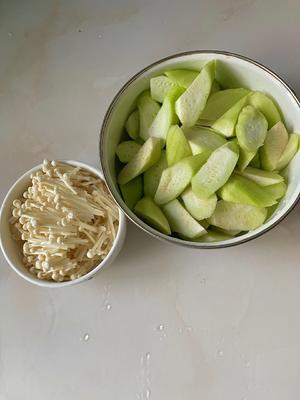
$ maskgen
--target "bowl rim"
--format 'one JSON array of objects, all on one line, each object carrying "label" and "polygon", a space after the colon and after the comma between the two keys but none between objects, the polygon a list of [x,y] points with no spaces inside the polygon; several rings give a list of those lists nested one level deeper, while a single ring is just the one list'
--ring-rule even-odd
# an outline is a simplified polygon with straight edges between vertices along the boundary
[{"label": "bowl rim", "polygon": [[128,80],[119,90],[113,98],[104,116],[101,126],[99,137],[99,152],[100,162],[106,184],[112,196],[118,205],[129,219],[137,226],[145,232],[162,241],[168,243],[179,244],[186,247],[200,249],[218,249],[227,248],[243,244],[259,237],[268,232],[284,220],[295,207],[300,199],[300,191],[291,205],[282,216],[277,219],[269,226],[264,228],[260,231],[246,238],[241,235],[239,240],[233,243],[228,243],[228,240],[219,242],[205,243],[188,241],[168,236],[145,224],[145,227],[137,221],[128,213],[126,209],[115,197],[113,193],[113,186],[108,178],[108,169],[103,161],[104,159],[104,135],[108,122],[116,104],[123,93],[131,84],[146,72],[166,61],[182,57],[198,54],[216,54],[233,57],[247,62],[257,67],[270,75],[283,85],[293,98],[300,109],[300,101],[292,88],[280,77],[272,70],[263,64],[243,55],[227,51],[217,50],[190,50],[169,55],[158,60],[141,69]]},{"label": "bowl rim", "polygon": [[[70,286],[78,284],[91,279],[99,270],[105,267],[105,265],[113,255],[114,252],[117,247],[120,240],[122,240],[122,235],[125,228],[126,230],[126,218],[122,210],[117,204],[119,215],[119,222],[117,234],[110,250],[105,258],[90,271],[77,279],[61,282],[55,282],[39,279],[34,276],[28,276],[14,264],[10,257],[9,252],[6,251],[6,247],[3,243],[2,236],[3,232],[0,228],[0,247],[5,258],[10,267],[22,278],[31,283],[41,287],[54,288],[58,288]],[[0,220],[2,220],[4,212],[11,205],[7,202],[13,191],[19,184],[30,176],[30,174],[35,172],[42,168],[43,164],[42,163],[33,167],[24,173],[12,184],[3,200],[0,210]],[[84,168],[98,176],[108,186],[101,170],[80,161],[72,160],[56,160],[54,161],[65,163],[70,165],[77,166]],[[111,194],[110,189],[109,192]]]}]

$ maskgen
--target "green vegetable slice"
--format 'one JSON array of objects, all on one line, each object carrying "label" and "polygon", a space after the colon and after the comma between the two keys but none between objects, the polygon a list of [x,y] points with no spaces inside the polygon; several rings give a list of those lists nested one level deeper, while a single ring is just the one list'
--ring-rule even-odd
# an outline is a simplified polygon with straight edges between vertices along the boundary
[{"label": "green vegetable slice", "polygon": [[226,143],[226,139],[222,136],[212,130],[208,128],[200,127],[183,127],[182,128],[185,135],[188,141],[193,154],[194,155],[198,154],[204,151],[210,150],[212,151],[216,149]]},{"label": "green vegetable slice", "polygon": [[131,113],[127,120],[125,124],[125,128],[129,136],[134,140],[135,140],[138,138],[139,134],[139,112],[140,111],[136,110],[135,111]]},{"label": "green vegetable slice", "polygon": [[278,203],[272,206],[267,208],[267,219],[269,219],[274,213],[278,207]]},{"label": "green vegetable slice", "polygon": [[234,169],[238,159],[239,151],[237,144],[233,142],[229,142],[215,150],[210,156],[207,161],[192,179],[192,188],[194,193],[201,198],[208,198],[220,188],[223,186],[230,176]]},{"label": "green vegetable slice", "polygon": [[170,226],[167,219],[160,208],[156,205],[150,197],[144,197],[143,199],[139,200],[134,209],[134,210],[138,217],[154,228],[163,233],[167,235],[171,234]]},{"label": "green vegetable slice", "polygon": [[242,171],[249,165],[254,158],[257,153],[255,152],[251,152],[244,150],[241,146],[240,148],[239,157],[237,165],[239,170]]},{"label": "green vegetable slice", "polygon": [[279,111],[275,104],[271,99],[271,98],[261,92],[254,92],[249,98],[249,103],[257,109],[264,115],[268,122],[268,126],[270,130],[277,122],[281,121],[281,116]]},{"label": "green vegetable slice", "polygon": [[122,196],[126,205],[132,210],[138,201],[138,200],[142,198],[143,194],[143,187],[142,176],[140,175],[123,185],[120,185],[120,188]]},{"label": "green vegetable slice", "polygon": [[271,185],[264,188],[270,197],[272,196],[274,199],[278,200],[284,196],[286,192],[287,188],[287,186],[285,182],[284,181],[276,184]]},{"label": "green vegetable slice", "polygon": [[231,230],[223,229],[219,227],[212,227],[213,230],[219,232],[224,233],[232,237],[233,236],[235,236],[241,233],[243,231],[239,230]]},{"label": "green vegetable slice", "polygon": [[294,157],[298,150],[299,142],[299,138],[298,134],[293,133],[295,134],[290,134],[289,137],[288,142],[283,152],[280,157],[278,162],[276,166],[276,169],[280,171],[286,167]]},{"label": "green vegetable slice", "polygon": [[161,108],[152,123],[149,129],[148,133],[150,137],[157,137],[165,140],[169,129],[172,123],[177,123],[177,117],[175,113],[175,103],[176,99],[180,96],[183,90],[181,87],[176,87],[170,90],[166,96],[164,100]]},{"label": "green vegetable slice", "polygon": [[199,74],[199,71],[190,70],[186,69],[178,69],[176,70],[170,70],[165,72],[165,74],[171,81],[179,86],[186,88],[188,88],[195,79]]},{"label": "green vegetable slice", "polygon": [[211,95],[210,96],[203,111],[200,116],[200,118],[209,121],[215,121],[219,118],[224,114],[241,99],[250,93],[249,89],[239,88],[231,89],[221,90]]},{"label": "green vegetable slice", "polygon": [[204,219],[209,218],[213,213],[215,209],[217,202],[217,196],[214,194],[206,199],[202,199],[197,196],[193,193],[192,189],[190,186],[182,193],[181,197],[185,206],[187,210],[196,220],[200,221]]},{"label": "green vegetable slice", "polygon": [[149,90],[142,92],[137,101],[137,105],[139,113],[139,123],[140,121],[139,128],[140,130],[139,135],[142,139],[146,141],[149,136],[149,129],[153,121],[160,109],[160,105],[155,101],[151,98]]},{"label": "green vegetable slice", "polygon": [[226,183],[218,192],[219,197],[226,201],[231,202],[255,206],[260,207],[268,207],[276,204],[275,197],[266,190],[266,188],[260,186],[251,180],[239,175],[233,174],[230,178]]},{"label": "green vegetable slice", "polygon": [[193,176],[206,161],[208,158],[210,153],[208,150],[207,152],[185,158],[180,161],[172,166],[164,170],[161,177],[154,199],[157,204],[161,205],[166,203],[176,198],[181,194],[191,181]]},{"label": "green vegetable slice", "polygon": [[211,87],[211,91],[210,93],[211,95],[221,90],[221,88],[219,84],[216,80],[214,80]]},{"label": "green vegetable slice", "polygon": [[169,222],[172,231],[183,235],[187,238],[193,239],[205,234],[206,230],[202,227],[200,223],[193,218],[181,204],[177,199],[176,199],[166,204],[162,207],[163,211],[167,218]]},{"label": "green vegetable slice", "polygon": [[192,153],[190,146],[182,130],[178,125],[173,125],[175,126],[171,126],[167,134],[166,145],[166,154],[167,158],[168,166],[172,166],[182,159],[193,154]]},{"label": "green vegetable slice", "polygon": [[231,137],[235,136],[235,128],[238,118],[239,115],[242,109],[245,105],[247,101],[248,96],[244,96],[219,118],[213,123],[211,127],[216,131],[220,133],[224,136],[227,137]]},{"label": "green vegetable slice", "polygon": [[279,161],[287,145],[288,141],[288,134],[286,129],[283,123],[280,121],[274,125],[268,132],[263,146],[260,150],[260,154],[261,162],[263,169],[270,171],[272,171],[276,169]]},{"label": "green vegetable slice", "polygon": [[205,106],[207,100],[210,93],[212,84],[214,79],[215,71],[215,61],[211,61],[205,65],[197,77],[181,96],[177,99],[175,106],[176,112],[182,124],[186,126],[193,126],[197,121],[199,117]]},{"label": "green vegetable slice", "polygon": [[251,166],[255,168],[259,168],[259,169],[261,168],[260,155],[258,151],[252,159],[250,163]]},{"label": "green vegetable slice", "polygon": [[141,147],[141,145],[132,140],[130,141],[126,141],[122,142],[117,146],[116,153],[119,159],[122,163],[128,163],[135,155],[139,150]]},{"label": "green vegetable slice", "polygon": [[239,174],[253,181],[259,185],[262,186],[267,186],[275,184],[283,181],[284,180],[282,176],[276,173],[259,169],[251,167],[247,167],[243,172],[239,172]]},{"label": "green vegetable slice", "polygon": [[211,225],[206,221],[208,220],[204,219],[200,221],[199,221],[201,225],[202,226],[206,229]]},{"label": "green vegetable slice", "polygon": [[169,91],[177,86],[172,80],[165,76],[161,75],[150,79],[150,91],[152,99],[162,103]]},{"label": "green vegetable slice", "polygon": [[232,236],[225,233],[208,230],[206,234],[194,240],[198,242],[208,243],[213,242],[224,241],[230,239],[232,239]]},{"label": "green vegetable slice", "polygon": [[157,162],[159,160],[161,153],[161,143],[160,139],[152,137],[148,139],[128,164],[125,165],[119,174],[118,179],[118,184],[124,184],[128,182],[144,172]]},{"label": "green vegetable slice", "polygon": [[229,202],[222,200],[217,203],[216,209],[214,213],[208,220],[209,224],[228,230],[232,230],[249,231],[253,230],[257,228],[263,224],[266,218],[267,214],[267,208],[261,208],[250,205],[246,205],[242,204]]},{"label": "green vegetable slice", "polygon": [[236,127],[236,135],[240,146],[245,150],[249,152],[256,152],[263,144],[267,134],[268,123],[263,114],[250,105],[243,107],[240,113]]},{"label": "green vegetable slice", "polygon": [[149,197],[154,198],[162,173],[168,166],[167,162],[166,153],[163,149],[161,156],[157,163],[155,164],[144,173],[144,192],[146,196],[151,196]]}]

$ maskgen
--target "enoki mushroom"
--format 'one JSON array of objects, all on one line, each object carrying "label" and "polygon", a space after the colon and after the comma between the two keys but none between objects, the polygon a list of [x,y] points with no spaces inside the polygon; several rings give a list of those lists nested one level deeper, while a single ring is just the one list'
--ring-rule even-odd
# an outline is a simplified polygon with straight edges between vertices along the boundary
[{"label": "enoki mushroom", "polygon": [[39,279],[62,282],[76,279],[89,272],[107,256],[114,242],[118,228],[118,210],[104,183],[85,169],[58,162],[44,160],[42,170],[31,175],[31,186],[23,193],[23,198],[14,200],[13,204],[11,222],[13,235],[15,239],[23,242],[23,261],[27,269]]}]

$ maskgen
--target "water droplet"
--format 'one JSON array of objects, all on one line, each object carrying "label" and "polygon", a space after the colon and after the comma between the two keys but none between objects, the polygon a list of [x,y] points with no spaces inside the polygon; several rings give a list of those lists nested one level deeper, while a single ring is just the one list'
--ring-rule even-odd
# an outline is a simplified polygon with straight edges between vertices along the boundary
[{"label": "water droplet", "polygon": [[107,310],[110,311],[112,307],[111,304],[107,304],[106,307]]},{"label": "water droplet", "polygon": [[148,351],[146,354],[146,361],[149,361],[150,359],[150,354]]},{"label": "water droplet", "polygon": [[162,325],[161,323],[159,326],[158,324],[157,330],[161,332],[162,330],[163,332],[164,327],[163,323]]},{"label": "water droplet", "polygon": [[102,38],[102,34],[98,34],[98,38]]},{"label": "water droplet", "polygon": [[145,398],[148,399],[149,399],[151,395],[151,391],[148,387],[145,392]]},{"label": "water droplet", "polygon": [[12,32],[8,32],[8,36],[11,37],[13,36],[13,33]]},{"label": "water droplet", "polygon": [[250,361],[247,361],[245,364],[246,367],[249,368],[251,364]]},{"label": "water droplet", "polygon": [[89,334],[87,333],[82,336],[84,337],[80,339],[86,342],[89,340]]},{"label": "water droplet", "polygon": [[217,351],[218,356],[222,357],[224,354],[223,350],[218,350],[218,353]]},{"label": "water droplet", "polygon": [[186,327],[185,328],[186,332],[190,332],[189,333],[192,331],[192,327],[188,326]]}]

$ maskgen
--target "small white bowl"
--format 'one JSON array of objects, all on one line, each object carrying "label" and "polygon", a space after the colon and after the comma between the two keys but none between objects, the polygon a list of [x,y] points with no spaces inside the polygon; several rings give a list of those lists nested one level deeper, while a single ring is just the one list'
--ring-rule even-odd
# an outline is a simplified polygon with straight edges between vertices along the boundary
[{"label": "small white bowl", "polygon": [[[42,168],[42,164],[39,165],[24,173],[11,187],[4,200],[0,212],[0,245],[3,253],[8,263],[15,272],[27,281],[39,286],[51,288],[64,287],[74,285],[90,279],[100,270],[112,263],[120,251],[124,243],[126,232],[126,218],[123,212],[119,208],[119,225],[117,235],[112,247],[107,256],[103,261],[94,267],[91,271],[79,278],[71,281],[61,282],[56,282],[41,280],[32,275],[24,265],[22,260],[23,256],[20,244],[12,238],[9,223],[9,219],[11,216],[11,210],[13,199],[21,198],[23,193],[29,187],[31,182],[30,175]],[[99,170],[81,162],[70,160],[72,161],[63,161],[66,163],[77,167],[81,167],[86,170],[97,176],[102,180],[104,179],[102,174]]]},{"label": "small white bowl", "polygon": [[289,132],[300,132],[300,103],[292,89],[277,75],[271,70],[259,63],[246,57],[224,51],[191,51],[170,56],[153,63],[136,74],[121,88],[112,101],[104,118],[100,135],[100,160],[104,176],[109,189],[116,202],[130,219],[141,229],[158,239],[180,245],[196,248],[206,249],[228,247],[240,244],[260,236],[276,226],[295,206],[300,196],[300,151],[284,171],[288,181],[287,193],[280,202],[274,214],[261,226],[240,236],[224,241],[209,243],[193,242],[166,235],[152,228],[135,215],[127,206],[123,200],[117,184],[115,158],[116,148],[121,139],[126,119],[136,106],[136,98],[143,91],[149,88],[150,78],[161,74],[164,70],[181,68],[200,70],[205,63],[211,60],[218,60],[217,79],[222,83],[230,81],[230,87],[245,87],[255,90],[262,91],[271,96],[277,103],[282,111],[287,128]]}]

